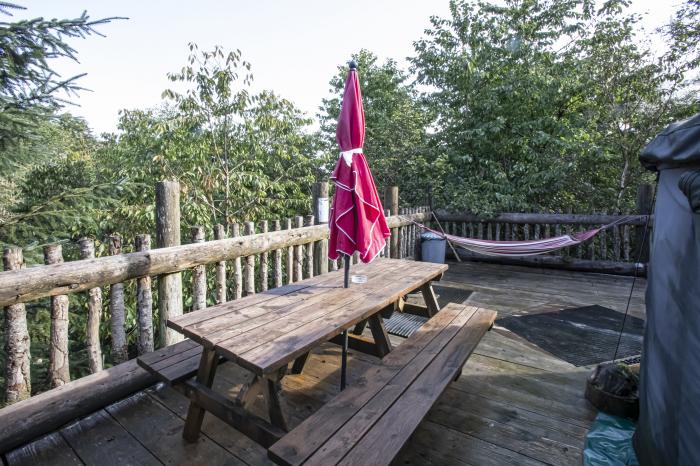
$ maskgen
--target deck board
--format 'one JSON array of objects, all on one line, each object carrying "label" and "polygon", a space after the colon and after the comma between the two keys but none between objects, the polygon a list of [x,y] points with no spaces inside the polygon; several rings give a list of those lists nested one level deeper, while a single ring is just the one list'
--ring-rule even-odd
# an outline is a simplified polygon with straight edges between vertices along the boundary
[{"label": "deck board", "polygon": [[[479,344],[457,381],[451,384],[393,463],[397,465],[456,465],[463,466],[502,465],[581,464],[581,452],[585,435],[595,414],[582,395],[588,368],[576,367],[551,355],[507,330],[496,327]],[[98,438],[112,428],[116,441],[140,446],[128,454],[143,454],[139,447],[165,464],[236,464],[269,465],[265,450],[211,415],[206,414],[201,439],[196,445],[183,443],[181,434],[188,403],[178,392],[160,387],[147,390],[109,407],[96,417],[109,416],[88,435]],[[466,303],[497,309],[500,317],[512,314],[537,313],[598,304],[624,313],[632,278],[488,264],[452,263],[439,286],[472,291]],[[282,396],[293,428],[338,393],[340,349],[334,344],[324,344],[312,353],[302,374],[285,377]],[[96,464],[93,449],[106,453],[104,444],[94,444],[86,437],[68,435],[70,426],[5,455],[8,465],[37,464]],[[233,364],[223,364],[219,369],[214,384],[217,390],[232,398],[251,375]],[[349,384],[360,373],[378,362],[378,358],[350,351]],[[644,318],[644,279],[637,279],[629,314]],[[391,335],[392,344],[399,345],[404,339]],[[263,404],[252,406],[263,413]],[[419,295],[409,298],[420,301]]]},{"label": "deck board", "polygon": [[120,425],[103,409],[87,417],[73,422],[60,431],[64,438],[84,463],[89,464],[117,465],[136,464],[147,466],[160,465],[160,461],[145,448],[142,444]]},{"label": "deck board", "polygon": [[52,465],[59,466],[83,465],[84,464],[70,446],[65,440],[60,433],[54,432],[37,440],[32,443],[19,448],[5,455],[5,460],[8,466]]},{"label": "deck board", "polygon": [[166,464],[180,464],[243,465],[246,464],[205,435],[200,436],[196,443],[188,443],[182,437],[183,420],[162,405],[158,403],[145,393],[142,392],[112,405],[106,409],[122,426],[134,435],[153,454]]}]

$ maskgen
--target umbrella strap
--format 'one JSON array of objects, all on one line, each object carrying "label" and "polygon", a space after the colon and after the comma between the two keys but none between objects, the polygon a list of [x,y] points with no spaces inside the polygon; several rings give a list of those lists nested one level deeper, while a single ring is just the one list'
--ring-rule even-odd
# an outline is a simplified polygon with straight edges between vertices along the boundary
[{"label": "umbrella strap", "polygon": [[351,166],[352,162],[352,158],[353,154],[358,153],[362,153],[364,148],[360,147],[359,148],[355,148],[345,151],[341,151],[341,155],[348,166]]}]

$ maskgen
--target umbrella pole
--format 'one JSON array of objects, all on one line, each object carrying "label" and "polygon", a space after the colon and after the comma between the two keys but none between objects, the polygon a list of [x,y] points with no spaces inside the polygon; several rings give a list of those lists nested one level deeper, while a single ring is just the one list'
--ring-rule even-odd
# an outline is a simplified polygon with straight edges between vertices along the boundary
[{"label": "umbrella pole", "polygon": [[[348,343],[348,330],[346,329],[342,335],[342,346],[341,369],[341,391],[345,389],[347,380],[347,365]],[[349,286],[350,256],[346,255],[344,257],[344,288],[348,288]]]}]

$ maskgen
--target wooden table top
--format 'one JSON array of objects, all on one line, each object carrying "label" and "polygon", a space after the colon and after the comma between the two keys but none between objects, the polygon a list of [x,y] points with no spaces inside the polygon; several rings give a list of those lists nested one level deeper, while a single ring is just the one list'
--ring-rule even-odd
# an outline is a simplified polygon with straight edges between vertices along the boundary
[{"label": "wooden table top", "polygon": [[442,275],[448,269],[447,265],[406,260],[378,258],[372,264],[352,265],[351,274],[367,275],[367,282],[363,284],[351,283],[348,289],[343,288],[343,271],[339,270],[250,296],[186,314],[168,321],[168,326],[181,332],[195,341],[259,375],[268,375],[303,354],[395,302],[401,297]]}]

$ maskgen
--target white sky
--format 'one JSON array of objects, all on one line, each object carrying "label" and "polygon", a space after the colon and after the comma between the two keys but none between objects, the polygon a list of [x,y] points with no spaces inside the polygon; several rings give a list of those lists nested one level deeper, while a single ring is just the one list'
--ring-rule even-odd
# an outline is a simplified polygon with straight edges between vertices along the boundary
[{"label": "white sky", "polygon": [[[107,37],[92,37],[72,43],[79,53],[80,64],[68,62],[56,63],[56,69],[65,77],[87,72],[79,83],[92,92],[83,92],[75,102],[80,106],[68,108],[71,113],[84,117],[96,133],[116,131],[119,109],[147,108],[159,104],[161,92],[170,85],[165,73],[179,70],[186,62],[188,42],[196,42],[202,51],[219,44],[227,50],[239,48],[243,53],[243,58],[252,63],[256,89],[270,89],[293,102],[310,116],[314,116],[323,98],[328,95],[328,83],[339,65],[362,48],[370,49],[382,59],[390,57],[406,66],[405,57],[413,54],[413,42],[422,36],[431,15],[449,16],[448,0],[299,0],[295,1],[273,0],[242,1],[122,0],[118,2],[101,0],[15,0],[27,7],[27,11],[15,13],[14,19],[42,17],[70,18],[79,16],[85,8],[94,19],[109,16],[127,16],[129,20],[115,22],[99,28]],[[633,11],[646,14],[644,25],[648,30],[667,22],[679,0],[633,0]]]}]

